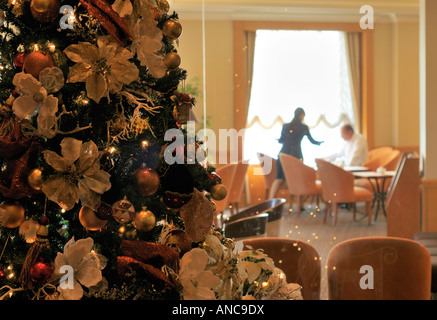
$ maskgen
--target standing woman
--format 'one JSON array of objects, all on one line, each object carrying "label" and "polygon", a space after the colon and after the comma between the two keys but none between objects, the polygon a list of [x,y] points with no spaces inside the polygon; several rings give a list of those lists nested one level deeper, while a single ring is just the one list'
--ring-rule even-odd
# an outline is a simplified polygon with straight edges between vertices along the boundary
[{"label": "standing woman", "polygon": [[[305,116],[305,111],[301,108],[297,108],[294,113],[294,117],[292,121],[283,125],[281,136],[278,141],[280,143],[283,145],[279,153],[284,153],[292,156],[303,161],[303,157],[301,147],[301,142],[304,136],[307,136],[309,140],[312,144],[319,145],[322,143],[313,139],[310,133],[309,128],[303,121]],[[273,182],[269,196],[269,198],[274,198],[279,189],[283,183],[285,179],[284,173],[278,155],[276,180]]]}]

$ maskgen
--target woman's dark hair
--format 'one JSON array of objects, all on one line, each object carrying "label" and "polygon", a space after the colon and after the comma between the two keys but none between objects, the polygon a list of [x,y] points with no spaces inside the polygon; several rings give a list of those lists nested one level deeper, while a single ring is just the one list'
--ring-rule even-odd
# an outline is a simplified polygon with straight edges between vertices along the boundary
[{"label": "woman's dark hair", "polygon": [[305,112],[303,108],[297,108],[294,113],[294,117],[292,121],[294,122],[299,121],[297,122],[301,122],[300,117],[302,116],[300,115],[305,115]]}]

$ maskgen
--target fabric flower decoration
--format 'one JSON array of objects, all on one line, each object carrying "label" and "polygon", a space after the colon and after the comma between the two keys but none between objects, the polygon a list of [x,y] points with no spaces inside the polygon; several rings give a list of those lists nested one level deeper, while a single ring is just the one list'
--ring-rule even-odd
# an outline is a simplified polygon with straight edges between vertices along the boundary
[{"label": "fabric flower decoration", "polygon": [[205,271],[209,258],[208,253],[204,250],[199,248],[195,248],[182,256],[180,263],[180,267],[179,280],[183,288],[183,300],[215,300],[216,298],[213,289],[220,284],[220,279],[210,271]]},{"label": "fabric flower decoration", "polygon": [[37,120],[38,126],[38,133],[47,138],[52,138],[55,134],[54,128],[56,124],[56,120],[55,116],[58,110],[58,99],[52,95],[48,95],[47,91],[41,83],[31,75],[22,72],[14,75],[13,83],[17,91],[20,95],[13,103],[12,108],[17,117],[21,120],[31,116],[36,112],[38,112],[38,116]]},{"label": "fabric flower decoration", "polygon": [[131,34],[132,34],[133,40],[131,47],[131,51],[136,54],[141,66],[146,66],[153,77],[158,78],[162,78],[166,73],[167,69],[164,64],[163,57],[157,53],[162,49],[162,30],[157,27],[157,22],[154,17],[152,10],[152,6],[150,2],[146,0],[136,0],[133,7],[125,2],[129,2],[131,1],[121,0],[117,0],[113,5],[114,10],[122,16],[126,16],[126,20]]},{"label": "fabric flower decoration", "polygon": [[32,243],[36,241],[36,233],[38,229],[40,226],[38,222],[32,219],[30,219],[26,221],[19,227],[19,234],[25,239],[26,243]]},{"label": "fabric flower decoration", "polygon": [[129,84],[138,78],[139,74],[139,70],[133,63],[129,61],[133,56],[130,51],[120,46],[112,40],[112,36],[104,36],[97,39],[97,47],[89,42],[81,42],[68,46],[64,51],[68,58],[77,64],[69,68],[68,83],[86,82],[87,96],[91,99],[98,103],[102,97],[107,97],[109,100],[109,93],[121,91],[123,84]]},{"label": "fabric flower decoration", "polygon": [[49,199],[59,204],[65,210],[71,210],[80,199],[82,206],[88,206],[95,211],[100,203],[100,198],[99,194],[102,194],[110,189],[111,185],[110,180],[110,174],[100,169],[99,150],[93,141],[84,142],[68,137],[62,140],[61,145],[61,156],[54,152],[49,150],[44,151],[44,160],[58,172],[47,179],[42,186],[42,190]]},{"label": "fabric flower decoration", "polygon": [[72,288],[63,289],[60,285],[56,290],[60,293],[59,300],[78,300],[82,298],[83,294],[83,286],[89,288],[98,284],[103,279],[101,270],[105,268],[107,263],[106,257],[93,251],[92,249],[94,242],[92,238],[81,239],[75,242],[74,237],[64,245],[63,253],[58,252],[54,262],[55,266],[54,274],[54,278],[58,278],[61,276],[65,275],[65,271],[61,273],[60,268],[65,265],[71,266],[74,272],[74,282]]}]

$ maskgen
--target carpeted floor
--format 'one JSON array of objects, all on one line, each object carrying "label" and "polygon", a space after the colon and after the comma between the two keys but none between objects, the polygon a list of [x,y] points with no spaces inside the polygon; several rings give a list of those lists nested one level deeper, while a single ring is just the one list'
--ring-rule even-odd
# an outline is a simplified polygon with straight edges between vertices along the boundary
[{"label": "carpeted floor", "polygon": [[358,205],[357,220],[353,221],[353,212],[346,209],[340,209],[336,227],[332,226],[330,217],[325,225],[323,221],[324,208],[323,204],[319,210],[314,206],[309,206],[301,214],[299,218],[294,211],[291,211],[286,203],[283,209],[281,219],[267,223],[267,233],[263,236],[272,237],[282,237],[304,241],[312,245],[317,251],[321,258],[322,271],[321,288],[321,300],[328,300],[326,272],[326,261],[331,248],[337,244],[345,240],[362,237],[382,236],[386,236],[386,218],[381,212],[371,226],[368,226],[368,222],[367,217],[363,214],[364,208]]}]

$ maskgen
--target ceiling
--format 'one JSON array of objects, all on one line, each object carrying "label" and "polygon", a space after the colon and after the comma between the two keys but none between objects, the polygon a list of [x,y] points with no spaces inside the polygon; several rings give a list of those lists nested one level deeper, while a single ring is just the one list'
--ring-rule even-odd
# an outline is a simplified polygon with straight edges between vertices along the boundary
[{"label": "ceiling", "polygon": [[[365,13],[360,13],[360,9],[364,4],[372,6],[374,10],[375,22],[382,19],[417,20],[419,16],[420,0],[306,0],[204,0],[205,6],[205,15],[207,19],[255,20],[264,20],[269,19],[280,20],[321,21],[356,21]],[[202,0],[170,0],[171,9],[176,11],[183,19],[200,19],[202,16]]]}]

